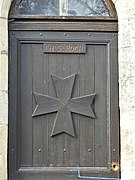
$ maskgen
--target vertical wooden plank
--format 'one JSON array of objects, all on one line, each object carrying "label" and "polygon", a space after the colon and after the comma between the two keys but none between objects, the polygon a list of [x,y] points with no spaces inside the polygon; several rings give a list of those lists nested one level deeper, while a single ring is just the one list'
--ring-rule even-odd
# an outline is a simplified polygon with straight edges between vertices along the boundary
[{"label": "vertical wooden plank", "polygon": [[[47,150],[48,152],[47,145],[48,147],[47,142],[48,135],[47,128],[47,116],[45,115],[41,115],[43,116],[38,116],[33,118],[33,166],[39,166],[39,167],[43,166],[47,166],[47,155],[48,157]],[[42,48],[43,45],[41,44],[33,44],[32,47],[32,51],[33,53],[31,58],[33,63],[33,92],[36,92],[47,95],[46,78],[47,74],[46,70],[49,71],[46,69],[46,65],[47,61],[48,60],[44,59],[44,56]],[[36,106],[34,96],[33,97],[33,112]]]},{"label": "vertical wooden plank", "polygon": [[[94,152],[94,144],[93,140],[94,136],[94,123],[95,119],[79,115],[80,121],[80,166],[84,166],[85,167],[94,165],[94,160],[93,156]],[[84,55],[80,55],[80,96],[94,93],[94,49],[93,45],[87,45],[87,53]]]},{"label": "vertical wooden plank", "polygon": [[[111,161],[113,162],[120,163],[119,154],[119,149],[120,143],[119,145],[120,139],[119,134],[120,130],[119,113],[119,104],[118,99],[119,101],[118,92],[119,88],[118,87],[118,42],[117,44],[118,40],[117,34],[114,34],[112,38],[112,40],[110,44],[110,67],[111,65],[110,74],[111,78],[110,87],[111,92],[110,94],[111,98],[110,105],[111,106],[110,113],[111,117],[110,121],[110,125],[111,133],[110,131],[111,143],[110,149],[111,155]],[[118,177],[119,175],[119,171],[117,171]]]},{"label": "vertical wooden plank", "polygon": [[[56,117],[56,113],[52,113],[48,115],[48,128],[49,134],[48,138],[49,148],[49,166],[58,167],[62,167],[63,165],[63,135],[59,135],[52,137],[50,136],[52,131],[53,125]],[[51,76],[53,74],[62,77],[61,74],[61,67],[63,62],[62,61],[62,57],[59,53],[59,55],[55,54],[48,54],[49,57],[48,62],[48,67],[49,71],[48,76],[49,81],[48,86],[48,94],[53,97],[56,97],[56,95],[54,87]]]},{"label": "vertical wooden plank", "polygon": [[[61,56],[58,58],[61,59],[61,62],[57,61],[57,73],[58,73],[60,77],[64,78],[70,75],[70,57],[69,53],[68,56],[64,54],[62,54],[57,56]],[[70,166],[70,161],[71,163],[70,156],[70,146],[67,145],[69,141],[69,139],[71,139],[73,138],[68,136],[70,135],[68,135],[64,133],[60,135],[62,139],[63,143],[63,147],[62,151],[63,155],[63,165],[64,167],[69,166]],[[64,119],[63,120],[64,122]]]},{"label": "vertical wooden plank", "polygon": [[8,142],[9,148],[8,152],[9,160],[8,169],[9,167],[9,176],[13,179],[17,179],[18,177],[16,176],[18,176],[16,172],[17,169],[20,164],[17,163],[18,158],[18,147],[16,138],[20,140],[20,136],[17,135],[18,131],[17,130],[17,59],[18,49],[17,44],[18,46],[17,39],[11,31],[10,34],[10,42],[9,47],[10,45],[9,54],[9,126],[8,130],[9,136]]},{"label": "vertical wooden plank", "polygon": [[[46,152],[44,156],[44,166],[48,167],[49,165],[49,143],[48,139],[50,138],[50,134],[48,132],[48,115],[46,115],[45,124],[46,133],[44,138],[45,138],[44,144],[43,142],[42,142],[44,145],[44,151]],[[44,75],[43,79],[44,83],[45,88],[44,86],[44,91],[47,96],[48,92],[48,85],[49,81],[48,76],[49,72],[48,65],[48,55],[44,54],[43,53],[43,57],[44,63],[43,62],[44,68]]]},{"label": "vertical wooden plank", "polygon": [[95,47],[95,90],[97,94],[96,100],[95,103],[95,112],[97,117],[95,121],[95,165],[96,167],[100,167],[103,166],[103,167],[107,166],[107,106],[107,64],[107,46],[105,45],[98,45],[96,46]]},{"label": "vertical wooden plank", "polygon": [[[64,166],[67,167],[71,167],[75,166],[76,167],[79,162],[79,143],[78,126],[78,115],[71,113],[73,123],[76,137],[72,137],[68,135],[64,134],[64,149],[66,149],[66,151],[64,153]],[[77,74],[78,72],[78,55],[76,54],[70,54],[66,55],[65,53],[63,61],[63,76],[66,77],[73,74]],[[71,98],[73,97],[78,96],[78,86],[76,80],[77,82],[77,75],[75,78],[73,89],[71,96]]]},{"label": "vertical wooden plank", "polygon": [[31,44],[22,44],[21,49],[21,68],[20,87],[21,93],[20,92],[21,99],[20,105],[21,111],[20,109],[21,117],[20,115],[21,121],[20,119],[21,123],[21,166],[32,166],[32,60],[31,58],[32,48]]},{"label": "vertical wooden plank", "polygon": [[[86,88],[85,93],[88,94],[96,93],[94,87],[95,83],[94,82],[95,64],[94,59],[94,46],[92,45],[87,45],[87,53],[85,59],[85,71],[86,75],[85,80],[85,86]],[[86,166],[94,166],[94,138],[93,140],[94,134],[94,130],[95,118],[86,118],[86,123],[85,121],[86,127],[86,136],[85,134],[86,140],[86,157],[85,157],[86,159],[85,164],[86,162]],[[94,106],[93,107],[93,112],[94,110]],[[92,103],[94,104],[94,102]]]}]

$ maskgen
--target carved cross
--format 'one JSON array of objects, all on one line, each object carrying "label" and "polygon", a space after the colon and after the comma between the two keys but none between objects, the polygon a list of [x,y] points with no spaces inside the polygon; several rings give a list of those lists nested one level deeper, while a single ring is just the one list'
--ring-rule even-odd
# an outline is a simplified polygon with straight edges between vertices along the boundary
[{"label": "carved cross", "polygon": [[57,112],[51,135],[52,136],[59,134],[63,132],[75,137],[75,133],[74,129],[73,124],[71,113],[75,113],[90,117],[95,118],[95,116],[92,108],[91,105],[95,96],[95,92],[94,94],[90,94],[74,98],[71,98],[72,91],[74,84],[76,74],[73,74],[73,75],[63,78],[53,75],[52,74],[52,79],[54,86],[56,94],[56,98],[54,97],[49,96],[34,92],[35,99],[37,104],[35,109],[33,113],[33,117],[50,113]]}]

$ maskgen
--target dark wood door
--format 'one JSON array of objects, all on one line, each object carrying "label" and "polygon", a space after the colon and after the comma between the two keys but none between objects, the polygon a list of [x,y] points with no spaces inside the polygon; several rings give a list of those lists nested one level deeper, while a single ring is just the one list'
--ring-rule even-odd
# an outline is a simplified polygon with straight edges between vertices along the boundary
[{"label": "dark wood door", "polygon": [[119,129],[118,106],[117,46],[117,33],[92,32],[70,31],[11,31],[10,34],[9,93],[10,108],[9,109],[9,164],[9,179],[28,180],[74,180],[79,178],[79,169],[82,176],[99,177],[119,177]]}]

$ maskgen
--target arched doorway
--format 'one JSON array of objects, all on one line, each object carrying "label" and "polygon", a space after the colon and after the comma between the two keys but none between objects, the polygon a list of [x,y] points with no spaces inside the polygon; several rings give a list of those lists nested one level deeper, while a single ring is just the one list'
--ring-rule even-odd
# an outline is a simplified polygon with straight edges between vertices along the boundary
[{"label": "arched doorway", "polygon": [[92,1],[56,1],[40,2],[32,0],[23,0],[21,1],[13,2],[9,16],[10,22],[9,26],[10,38],[10,58],[9,73],[10,96],[9,121],[9,178],[22,180],[46,179],[50,180],[73,179],[81,178],[80,171],[83,176],[101,178],[119,178],[119,122],[118,99],[117,40],[117,18],[115,10],[110,1],[95,0],[92,5]]}]

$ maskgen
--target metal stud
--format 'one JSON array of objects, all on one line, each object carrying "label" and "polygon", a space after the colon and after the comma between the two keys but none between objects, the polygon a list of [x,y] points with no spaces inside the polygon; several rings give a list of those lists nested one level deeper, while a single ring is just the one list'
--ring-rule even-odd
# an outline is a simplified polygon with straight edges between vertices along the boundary
[{"label": "metal stud", "polygon": [[42,33],[40,33],[40,36],[42,36]]},{"label": "metal stud", "polygon": [[66,149],[62,150],[65,152],[66,152]]},{"label": "metal stud", "polygon": [[113,149],[113,152],[116,152],[116,149]]},{"label": "metal stud", "polygon": [[66,34],[68,33],[64,33],[64,36],[68,35]]},{"label": "metal stud", "polygon": [[14,35],[14,33],[11,34]]},{"label": "metal stud", "polygon": [[89,33],[88,36],[91,36],[91,33]]},{"label": "metal stud", "polygon": [[91,149],[88,149],[88,152],[91,152]]},{"label": "metal stud", "polygon": [[39,152],[41,152],[41,149],[38,149]]}]

